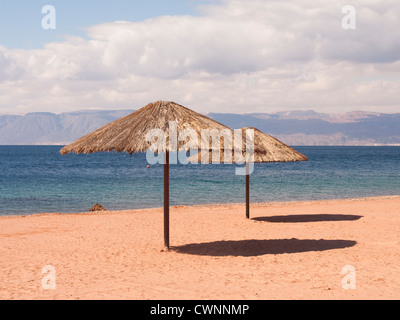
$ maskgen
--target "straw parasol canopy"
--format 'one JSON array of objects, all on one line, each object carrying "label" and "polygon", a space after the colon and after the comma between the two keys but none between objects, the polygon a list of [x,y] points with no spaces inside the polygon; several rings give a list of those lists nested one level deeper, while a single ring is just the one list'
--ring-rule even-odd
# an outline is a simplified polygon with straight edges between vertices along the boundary
[{"label": "straw parasol canopy", "polygon": [[[161,150],[158,149],[153,151],[159,151],[200,150],[205,141],[201,139],[201,130],[233,131],[229,127],[225,126],[218,122],[174,102],[166,101],[158,101],[154,103],[150,103],[144,107],[124,117],[109,123],[65,147],[61,149],[60,154],[66,154],[72,152],[79,154],[83,153],[106,152],[112,151],[121,152],[123,151],[130,154],[141,152],[154,148],[153,142],[146,139],[147,134],[152,130],[160,130],[165,134],[166,144]],[[177,143],[170,142],[170,122],[176,125],[176,133],[178,137],[181,132],[185,132],[186,139]],[[210,143],[210,148],[216,147],[214,143]]]},{"label": "straw parasol canopy", "polygon": [[[106,152],[114,151],[119,152],[123,151],[129,154],[144,152],[148,150],[164,154],[164,248],[169,249],[169,165],[170,161],[169,152],[173,151],[206,149],[211,150],[222,148],[227,145],[232,147],[232,142],[229,137],[233,131],[220,123],[174,102],[166,101],[158,101],[149,104],[133,113],[103,126],[61,149],[60,153],[64,155],[71,152],[79,154],[83,153]],[[215,143],[212,136],[203,135],[204,132],[226,132],[228,139],[217,135],[219,143]],[[153,138],[153,132],[158,133]]]},{"label": "straw parasol canopy", "polygon": [[[244,127],[239,129],[242,130],[242,142],[241,147],[236,149],[242,150],[242,157],[246,158],[246,130],[253,130],[254,134],[254,157],[251,161],[256,163],[269,162],[285,162],[308,161],[307,157],[289,146],[270,135],[266,134],[254,127]],[[202,153],[199,152],[189,158],[189,162],[197,163],[202,161]],[[224,150],[221,150],[220,155],[220,162],[224,164],[225,160]],[[212,163],[212,150],[209,150],[209,163]],[[232,156],[232,163],[235,163],[235,158],[233,153]]]},{"label": "straw parasol canopy", "polygon": [[[309,159],[304,155],[292,148],[275,138],[253,127],[246,127],[242,128],[242,141],[241,146],[242,157],[245,159],[247,172],[246,177],[246,218],[249,218],[250,213],[249,204],[250,193],[249,165],[249,161],[257,163],[268,162],[285,162],[308,161]],[[253,132],[252,139],[254,142],[254,150],[252,155],[246,155],[247,150],[246,147],[246,132],[249,130]],[[189,158],[189,162],[200,162],[208,155],[204,155],[204,149],[203,151],[203,155],[199,152]],[[224,163],[225,157],[224,153],[220,152],[220,162]],[[211,163],[212,154],[212,150],[209,150],[209,163]],[[235,158],[232,154],[232,162],[228,163],[235,163]]]},{"label": "straw parasol canopy", "polygon": [[[287,162],[304,161],[308,161],[308,158],[304,155],[292,148],[275,138],[253,127],[243,127],[242,131],[250,130],[254,130],[254,144],[255,148],[254,153],[254,162]],[[243,146],[245,137],[243,134]]]}]

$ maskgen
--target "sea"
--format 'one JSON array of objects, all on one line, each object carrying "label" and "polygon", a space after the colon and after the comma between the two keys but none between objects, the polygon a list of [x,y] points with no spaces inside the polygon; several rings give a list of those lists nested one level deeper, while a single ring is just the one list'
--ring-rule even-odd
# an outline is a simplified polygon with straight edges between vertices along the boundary
[{"label": "sea", "polygon": [[[133,155],[113,152],[105,153],[60,155],[61,146],[0,146],[0,215],[24,215],[38,213],[72,213],[87,212],[97,202],[109,210],[118,210],[163,207],[163,166],[159,164],[149,166],[145,153]],[[368,197],[390,195],[400,195],[400,147],[392,146],[357,147],[337,146],[297,146],[293,147],[310,159],[306,162],[264,163],[256,163],[250,178],[250,199],[251,203],[262,202],[289,201]],[[178,164],[170,164],[170,205],[190,205],[220,203],[243,203],[245,199],[245,177],[234,174],[238,165],[230,164]]]}]

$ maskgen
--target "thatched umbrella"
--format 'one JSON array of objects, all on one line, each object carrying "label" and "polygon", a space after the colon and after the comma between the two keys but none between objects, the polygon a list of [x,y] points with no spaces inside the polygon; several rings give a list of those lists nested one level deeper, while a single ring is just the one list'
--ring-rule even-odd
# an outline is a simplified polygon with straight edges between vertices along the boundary
[{"label": "thatched umbrella", "polygon": [[[285,162],[308,161],[307,157],[272,136],[268,135],[257,129],[252,127],[241,128],[242,132],[242,155],[245,159],[246,165],[246,218],[250,218],[250,185],[249,162],[261,163],[264,162]],[[252,155],[246,155],[246,130],[253,130],[254,134],[253,138],[254,144],[254,150]],[[201,153],[193,155],[189,159],[190,162],[201,162]],[[223,163],[225,158],[223,152],[220,153],[220,162]],[[235,157],[232,155],[232,163],[235,163]],[[209,155],[211,160],[211,149]]]},{"label": "thatched umbrella", "polygon": [[[192,150],[208,149],[223,148],[217,144],[209,144],[211,137],[201,136],[204,130],[215,130],[219,132],[232,132],[231,129],[205,116],[173,102],[165,101],[160,101],[150,104],[129,115],[105,125],[81,138],[60,150],[62,155],[73,152],[78,154],[82,153],[105,152],[114,151],[119,152],[123,151],[130,154],[141,152],[149,150],[159,154],[164,154],[164,207],[164,246],[169,249],[169,171],[170,157],[169,152],[173,151]],[[156,133],[156,142],[153,134]],[[166,143],[161,143],[160,139]]]}]

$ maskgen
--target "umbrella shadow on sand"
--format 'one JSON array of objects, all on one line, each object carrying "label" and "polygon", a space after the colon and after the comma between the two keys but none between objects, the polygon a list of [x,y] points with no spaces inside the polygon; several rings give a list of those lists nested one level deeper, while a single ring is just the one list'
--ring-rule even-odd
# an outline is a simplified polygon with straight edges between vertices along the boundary
[{"label": "umbrella shadow on sand", "polygon": [[304,215],[286,215],[276,216],[256,217],[252,218],[252,220],[264,222],[279,223],[300,223],[312,222],[335,221],[353,221],[358,220],[364,216],[356,215],[334,214],[306,214]]},{"label": "umbrella shadow on sand", "polygon": [[335,249],[342,249],[354,246],[358,242],[350,240],[328,240],[322,239],[318,240],[310,239],[296,239],[291,239],[241,240],[218,241],[203,243],[195,243],[173,247],[172,250],[179,253],[198,255],[215,256],[257,256],[269,254],[274,254],[295,253],[315,251],[323,251]]}]

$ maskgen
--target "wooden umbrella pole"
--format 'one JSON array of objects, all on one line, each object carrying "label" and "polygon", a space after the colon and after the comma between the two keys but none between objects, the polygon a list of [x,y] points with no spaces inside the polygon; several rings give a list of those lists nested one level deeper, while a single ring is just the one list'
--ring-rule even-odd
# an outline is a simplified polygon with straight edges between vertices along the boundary
[{"label": "wooden umbrella pole", "polygon": [[249,167],[249,163],[250,162],[246,161],[246,218],[249,219],[250,217],[250,182]]},{"label": "wooden umbrella pole", "polygon": [[164,169],[164,246],[168,251],[169,247],[169,153],[167,150],[165,154]]}]

